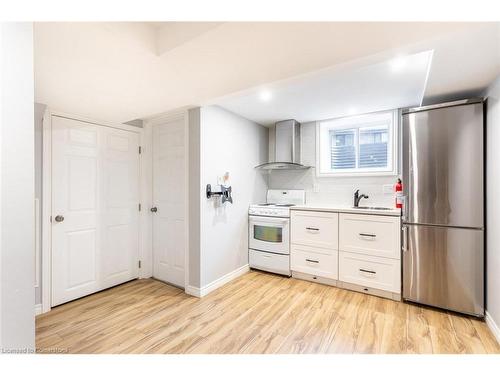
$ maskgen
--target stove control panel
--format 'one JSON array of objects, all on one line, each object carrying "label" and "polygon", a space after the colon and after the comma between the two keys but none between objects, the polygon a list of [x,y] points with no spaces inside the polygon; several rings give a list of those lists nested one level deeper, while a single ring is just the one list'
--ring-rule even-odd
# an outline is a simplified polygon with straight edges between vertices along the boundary
[{"label": "stove control panel", "polygon": [[289,209],[287,208],[280,208],[260,207],[250,207],[249,210],[249,215],[270,216],[285,217],[289,217]]}]

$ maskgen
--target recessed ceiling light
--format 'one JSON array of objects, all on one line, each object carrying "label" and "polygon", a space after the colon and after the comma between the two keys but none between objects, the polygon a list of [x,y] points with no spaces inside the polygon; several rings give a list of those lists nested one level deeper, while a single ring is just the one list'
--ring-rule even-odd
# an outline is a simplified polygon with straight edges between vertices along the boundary
[{"label": "recessed ceiling light", "polygon": [[398,72],[400,71],[406,66],[407,62],[405,58],[400,56],[393,59],[389,62],[391,70],[394,72]]},{"label": "recessed ceiling light", "polygon": [[271,100],[272,98],[272,93],[268,90],[262,90],[259,94],[259,99],[262,101],[266,102]]},{"label": "recessed ceiling light", "polygon": [[355,107],[349,107],[347,111],[348,115],[353,115],[357,113],[357,108]]}]

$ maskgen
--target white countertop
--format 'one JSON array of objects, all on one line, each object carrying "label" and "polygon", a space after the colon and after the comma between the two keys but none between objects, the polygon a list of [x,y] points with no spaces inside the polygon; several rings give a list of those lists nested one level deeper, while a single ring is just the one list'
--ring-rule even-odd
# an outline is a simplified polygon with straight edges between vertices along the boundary
[{"label": "white countertop", "polygon": [[293,210],[310,211],[335,212],[348,213],[369,214],[373,215],[396,216],[401,216],[401,210],[397,208],[392,208],[388,210],[366,209],[358,208],[354,208],[351,206],[343,206],[323,204],[307,204],[305,205],[300,205],[294,206],[289,209]]}]

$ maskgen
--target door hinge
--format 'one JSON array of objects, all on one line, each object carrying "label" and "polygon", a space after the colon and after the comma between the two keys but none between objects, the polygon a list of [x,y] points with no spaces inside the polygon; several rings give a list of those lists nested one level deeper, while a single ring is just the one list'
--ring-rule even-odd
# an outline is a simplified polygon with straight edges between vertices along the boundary
[{"label": "door hinge", "polygon": [[138,268],[141,268],[142,264],[140,259],[138,262]]},{"label": "door hinge", "polygon": [[142,146],[139,146],[138,151],[140,155],[142,152]]},{"label": "door hinge", "polygon": [[140,212],[142,207],[140,203],[138,205],[138,209]]}]

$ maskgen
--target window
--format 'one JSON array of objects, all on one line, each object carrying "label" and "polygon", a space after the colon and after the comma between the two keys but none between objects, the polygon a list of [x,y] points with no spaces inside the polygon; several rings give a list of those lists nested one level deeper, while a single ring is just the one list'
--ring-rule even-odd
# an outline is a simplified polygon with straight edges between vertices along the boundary
[{"label": "window", "polygon": [[282,229],[284,228],[267,226],[254,225],[254,238],[261,241],[280,243],[284,242],[283,241],[282,236]]},{"label": "window", "polygon": [[317,169],[319,176],[338,175],[385,175],[396,174],[396,150],[397,110],[330,120],[319,122],[317,126],[317,148],[318,152]]}]

